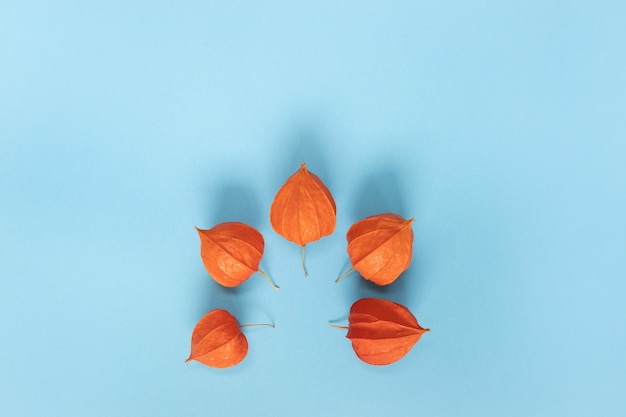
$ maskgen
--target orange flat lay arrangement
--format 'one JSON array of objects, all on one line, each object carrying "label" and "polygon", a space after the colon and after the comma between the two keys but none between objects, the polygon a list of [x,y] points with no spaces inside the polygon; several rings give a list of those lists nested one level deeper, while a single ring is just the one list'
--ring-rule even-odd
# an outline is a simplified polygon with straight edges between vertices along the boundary
[{"label": "orange flat lay arrangement", "polygon": [[[410,265],[412,260],[413,234],[412,226],[414,218],[407,220],[395,213],[382,213],[358,221],[349,228],[346,236],[348,254],[352,268],[337,279],[336,284],[355,270],[366,280],[380,286],[391,285]],[[391,301],[374,298],[365,298],[357,301],[351,307],[347,326],[330,326],[348,330],[347,335],[358,358],[369,365],[389,365],[404,357],[428,329],[422,328],[408,308]],[[308,278],[305,262],[306,245],[334,232],[336,225],[336,205],[332,195],[321,179],[307,169],[303,162],[300,169],[290,176],[277,193],[270,208],[270,222],[274,231],[286,239],[302,247],[301,261],[304,274]],[[237,287],[257,272],[261,275],[278,291],[278,286],[259,267],[264,253],[265,243],[262,234],[251,226],[238,222],[224,222],[205,230],[196,228],[200,239],[201,259],[209,275],[219,284],[226,287]],[[249,326],[275,326],[271,324],[253,324],[239,325],[235,317],[225,310],[215,309],[206,314],[195,326],[191,340],[191,352],[186,362],[193,360],[211,367],[224,368],[235,366],[244,359],[248,351],[248,341],[240,329]]]}]

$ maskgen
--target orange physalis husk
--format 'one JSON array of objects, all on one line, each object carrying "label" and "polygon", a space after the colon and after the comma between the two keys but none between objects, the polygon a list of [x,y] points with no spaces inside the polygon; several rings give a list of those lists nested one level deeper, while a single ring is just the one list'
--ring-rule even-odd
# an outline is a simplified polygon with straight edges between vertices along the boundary
[{"label": "orange physalis husk", "polygon": [[265,277],[275,289],[279,289],[267,275],[258,268],[264,251],[264,239],[260,232],[248,225],[238,222],[227,222],[219,224],[208,230],[197,229],[201,243],[201,256],[206,270],[216,282],[226,287],[234,287],[239,285],[257,271]]},{"label": "orange physalis husk", "polygon": [[220,309],[214,309],[207,314],[198,322],[193,331],[191,342],[191,353],[186,362],[195,360],[205,365],[217,368],[225,368],[235,366],[244,359],[248,350],[248,345],[247,340],[241,331],[236,319],[228,311]]},{"label": "orange physalis husk", "polygon": [[395,362],[404,357],[420,338],[422,334],[430,330],[421,327],[413,315],[406,307],[387,300],[372,298],[366,298],[355,301],[350,310],[348,332],[346,337],[350,339],[356,355],[363,361],[372,365],[387,365]]},{"label": "orange physalis husk", "polygon": [[355,269],[366,279],[378,285],[388,285],[397,279],[411,264],[412,256],[413,237],[412,224],[414,219],[406,220],[397,214],[386,213],[368,217],[353,224],[347,232],[348,245],[347,249],[353,268],[334,281],[337,283]]},{"label": "orange physalis husk", "polygon": [[334,231],[336,223],[336,206],[330,191],[318,177],[307,169],[306,164],[302,163],[300,169],[287,180],[277,193],[270,208],[270,219],[273,229],[279,234],[288,240],[302,246],[302,263],[305,276],[309,276],[304,266],[304,258],[305,248],[308,243],[318,240],[325,236],[329,235]]}]

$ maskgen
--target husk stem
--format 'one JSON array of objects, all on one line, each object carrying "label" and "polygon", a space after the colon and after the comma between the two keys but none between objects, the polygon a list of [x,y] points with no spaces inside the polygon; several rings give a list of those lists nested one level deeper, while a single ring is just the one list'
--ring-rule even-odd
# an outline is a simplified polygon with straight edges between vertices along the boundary
[{"label": "husk stem", "polygon": [[336,281],[335,279],[335,284],[337,284],[347,276],[351,273],[354,272],[354,268],[352,268],[340,276]]},{"label": "husk stem", "polygon": [[302,266],[304,273],[305,278],[309,277],[309,275],[306,269],[305,264],[305,255],[306,245],[303,245],[302,248],[302,256],[301,254],[302,262]]},{"label": "husk stem", "polygon": [[260,326],[276,328],[274,324],[258,324],[254,323],[256,324],[248,324],[240,325],[239,328],[252,327]]},{"label": "husk stem", "polygon": [[266,273],[259,269],[257,272],[263,276],[272,286],[275,290],[279,290],[279,288],[273,281]]}]

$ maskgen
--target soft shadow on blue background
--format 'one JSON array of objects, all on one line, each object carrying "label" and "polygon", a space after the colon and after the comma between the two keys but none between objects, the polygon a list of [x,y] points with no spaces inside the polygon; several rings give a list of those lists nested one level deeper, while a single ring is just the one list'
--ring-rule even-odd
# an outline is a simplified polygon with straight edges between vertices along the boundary
[{"label": "soft shadow on blue background", "polygon": [[[626,269],[626,127],[624,117],[626,90],[626,7],[619,2],[432,2],[333,2],[297,3],[117,2],[105,3],[4,1],[0,13],[0,409],[13,416],[229,415],[316,416],[502,416],[626,415],[624,304]],[[379,289],[354,274],[336,286],[332,281],[348,267],[345,234],[352,222],[384,210],[415,218],[415,261],[394,285]],[[373,368],[357,360],[343,331],[329,328],[327,322],[345,323],[351,303],[368,295],[404,303],[430,331],[398,364]],[[308,280],[302,276],[299,248],[276,235],[269,225],[269,205],[279,186],[304,162],[329,185],[339,208],[336,233],[307,247]],[[246,221],[264,233],[267,248],[261,266],[282,288],[276,293],[258,274],[236,289],[222,289],[203,271],[195,228],[230,220]],[[276,329],[247,328],[250,352],[235,369],[216,370],[185,361],[194,324],[212,308],[228,308],[242,323],[274,322]]]}]

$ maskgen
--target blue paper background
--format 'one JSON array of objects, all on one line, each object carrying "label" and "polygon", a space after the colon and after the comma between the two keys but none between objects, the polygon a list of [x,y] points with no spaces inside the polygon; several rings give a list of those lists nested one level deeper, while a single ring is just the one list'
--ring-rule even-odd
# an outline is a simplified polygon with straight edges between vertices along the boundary
[{"label": "blue paper background", "polygon": [[[0,12],[0,410],[10,416],[357,416],[548,416],[625,416],[626,174],[626,5],[617,1],[491,1],[227,2],[179,1],[41,2],[4,0]],[[332,281],[347,267],[345,232],[355,220],[386,210],[415,218],[414,264],[392,287],[377,288],[352,275],[336,287]],[[343,331],[329,328],[327,322],[345,323],[351,303],[367,295],[404,303],[430,331],[402,361],[387,367],[369,367],[357,360]],[[338,204],[337,232],[307,248],[308,280],[302,277],[299,248],[274,233],[269,224],[269,206],[279,186],[304,162],[327,183]],[[205,229],[224,220],[246,221],[264,233],[267,250],[261,265],[282,288],[276,293],[258,274],[235,290],[222,289],[203,271],[194,224]],[[208,310],[218,307],[230,309],[242,323],[274,322],[277,329],[247,328],[250,353],[238,367],[222,371],[184,362],[193,326]]]}]

